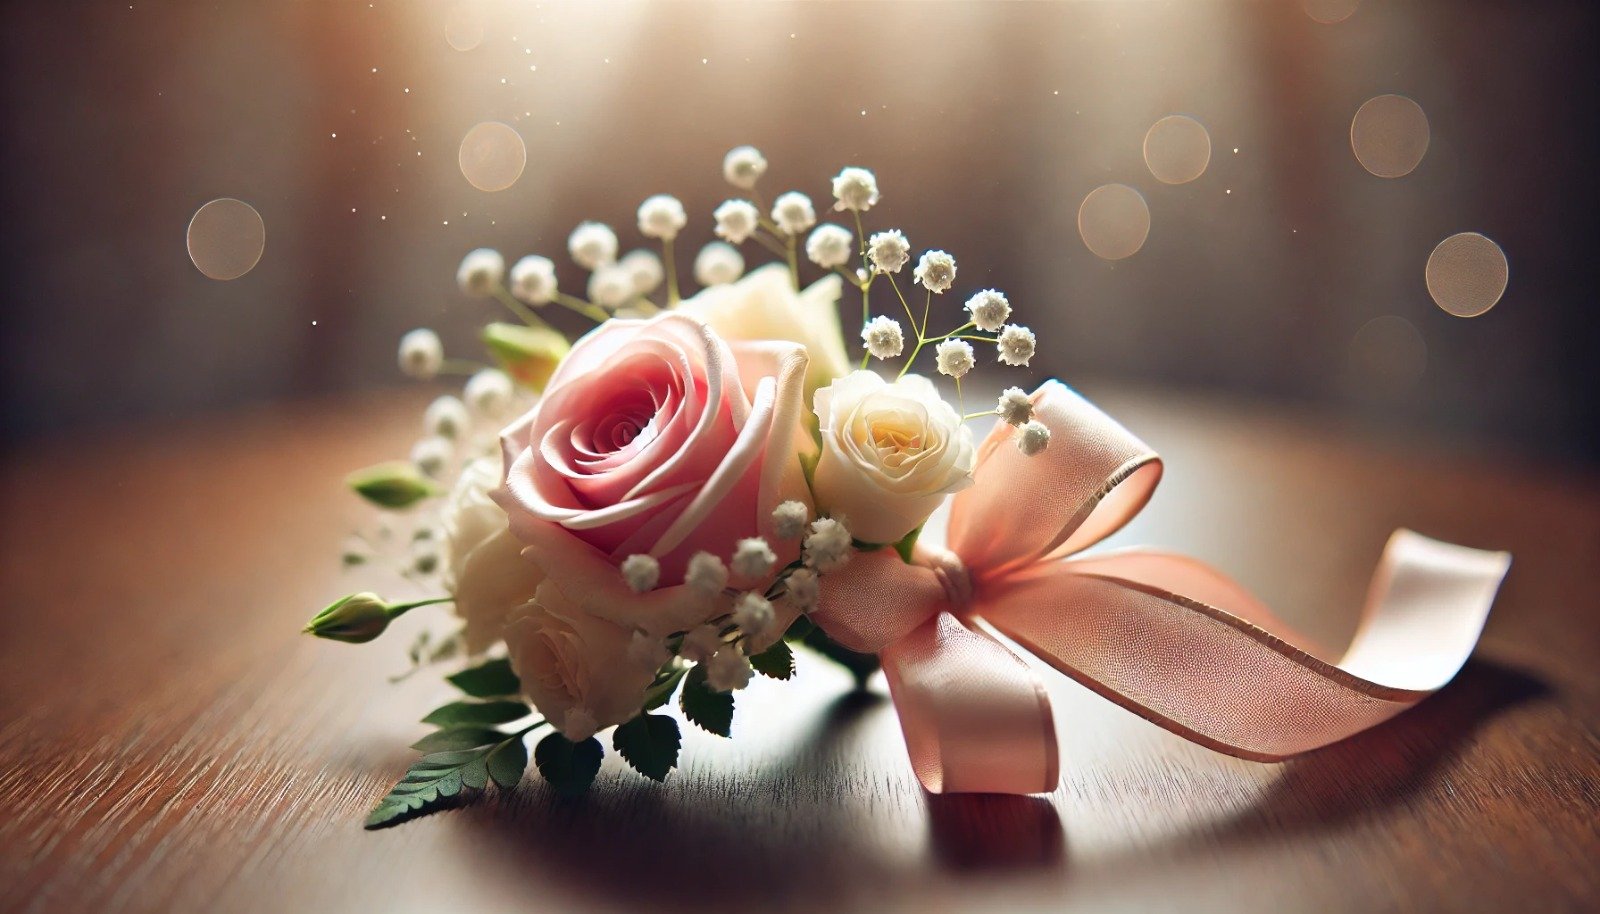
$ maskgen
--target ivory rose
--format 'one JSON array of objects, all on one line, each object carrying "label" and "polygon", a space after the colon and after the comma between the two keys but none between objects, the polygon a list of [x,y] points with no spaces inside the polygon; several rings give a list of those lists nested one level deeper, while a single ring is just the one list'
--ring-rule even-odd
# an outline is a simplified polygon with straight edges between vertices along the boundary
[{"label": "ivory rose", "polygon": [[732,341],[784,340],[804,345],[811,360],[805,386],[808,393],[850,371],[837,308],[841,290],[840,276],[829,274],[799,293],[794,290],[789,271],[784,264],[770,264],[757,269],[735,283],[709,287],[678,305],[678,310],[707,322],[722,338]]},{"label": "ivory rose", "polygon": [[464,465],[443,515],[445,542],[445,586],[454,596],[455,611],[465,622],[464,637],[469,654],[480,654],[499,640],[506,615],[514,608],[531,599],[543,576],[537,567],[521,559],[521,544],[510,534],[506,513],[491,500],[488,493],[500,483],[495,461],[480,457]]},{"label": "ivory rose", "polygon": [[[758,535],[773,539],[772,508],[789,498],[808,501],[797,448],[810,443],[801,429],[806,352],[798,343],[775,341],[726,342],[701,320],[672,312],[647,320],[612,319],[579,341],[554,375],[541,403],[502,433],[504,482],[491,496],[508,514],[511,532],[525,545],[524,555],[598,616],[660,635],[702,621],[720,610],[681,584],[689,557],[702,550],[727,558],[740,539]],[[648,554],[660,560],[662,587],[638,596],[628,591],[617,566],[631,554]]]},{"label": "ivory rose", "polygon": [[912,374],[890,383],[871,371],[856,371],[815,392],[814,402],[822,440],[822,451],[812,481],[818,509],[844,518],[853,536],[860,541],[883,544],[897,542],[923,523],[948,495],[971,486],[976,451],[969,428],[926,378]]},{"label": "ivory rose", "polygon": [[521,683],[524,694],[540,713],[572,741],[579,741],[604,728],[625,722],[637,714],[657,670],[630,656],[631,630],[592,616],[567,597],[559,585],[548,580],[541,584],[532,600],[514,610],[504,629],[510,662]]}]

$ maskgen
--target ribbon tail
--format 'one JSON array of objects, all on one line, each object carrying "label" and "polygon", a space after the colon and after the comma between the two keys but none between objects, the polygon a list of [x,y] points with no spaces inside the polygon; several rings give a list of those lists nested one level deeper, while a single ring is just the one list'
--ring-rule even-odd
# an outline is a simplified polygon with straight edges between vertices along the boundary
[{"label": "ribbon tail", "polygon": [[985,593],[982,618],[1056,669],[1152,722],[1213,750],[1260,761],[1275,761],[1339,741],[1400,713],[1447,683],[1471,654],[1510,560],[1507,554],[1455,546],[1402,530],[1391,538],[1373,581],[1361,630],[1338,664],[1314,656],[1314,647],[1282,626],[1269,610],[1219,572],[1186,557],[1142,550],[1080,560],[1039,563],[1006,576]]},{"label": "ribbon tail", "polygon": [[1058,748],[1049,698],[1028,665],[993,637],[966,627],[952,614],[944,610],[884,650],[880,657],[900,720],[913,767],[924,787],[931,793],[980,792],[1018,794],[1054,791],[1059,779]]}]

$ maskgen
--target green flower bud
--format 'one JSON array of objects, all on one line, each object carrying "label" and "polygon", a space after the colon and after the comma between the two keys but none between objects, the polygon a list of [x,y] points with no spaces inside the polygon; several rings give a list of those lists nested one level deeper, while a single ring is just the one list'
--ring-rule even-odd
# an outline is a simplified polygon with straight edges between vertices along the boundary
[{"label": "green flower bud", "polygon": [[376,594],[365,592],[344,597],[319,612],[302,630],[318,637],[350,643],[362,643],[373,640],[383,633],[391,619],[388,605]]},{"label": "green flower bud", "polygon": [[401,461],[392,461],[359,470],[349,475],[345,481],[354,491],[369,501],[379,506],[392,509],[405,508],[425,498],[442,494],[442,490],[423,475],[415,465]]},{"label": "green flower bud", "polygon": [[345,597],[327,606],[305,625],[303,632],[322,638],[350,643],[363,643],[373,640],[383,633],[391,621],[410,610],[422,606],[450,602],[450,596],[391,605],[374,593],[362,592]]},{"label": "green flower bud", "polygon": [[525,326],[507,323],[490,323],[484,328],[482,336],[490,354],[506,374],[519,384],[535,392],[542,392],[558,364],[568,353],[570,345],[563,335],[547,327]]}]

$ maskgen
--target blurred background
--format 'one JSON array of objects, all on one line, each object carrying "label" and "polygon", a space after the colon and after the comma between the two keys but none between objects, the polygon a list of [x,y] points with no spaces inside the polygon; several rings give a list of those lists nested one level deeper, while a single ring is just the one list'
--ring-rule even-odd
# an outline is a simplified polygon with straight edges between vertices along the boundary
[{"label": "blurred background", "polygon": [[[481,245],[557,258],[566,290],[581,291],[584,277],[564,256],[566,234],[583,218],[610,222],[635,247],[634,207],[652,192],[681,196],[691,213],[679,269],[711,235],[711,208],[737,193],[720,179],[724,151],[750,142],[771,160],[764,191],[804,190],[826,208],[830,176],[851,163],[876,170],[884,196],[867,227],[902,227],[916,248],[950,249],[961,265],[951,309],[980,287],[1001,287],[1042,340],[1034,377],[1219,392],[1284,403],[1397,440],[1419,437],[1470,452],[1600,461],[1592,219],[1597,198],[1592,63],[1599,16],[1593,3],[1402,2],[744,3],[494,2],[134,3],[7,3],[0,14],[4,117],[3,433],[9,444],[146,420],[401,383],[394,342],[412,326],[436,327],[452,355],[477,355],[472,334],[499,306],[459,295],[453,273],[463,253]],[[227,282],[203,276],[185,243],[191,218],[214,198],[242,199],[260,215],[265,245],[254,268]],[[468,182],[459,153],[469,130],[491,120],[513,128],[527,163],[507,189],[487,193]],[[196,252],[240,245],[222,226]]]}]

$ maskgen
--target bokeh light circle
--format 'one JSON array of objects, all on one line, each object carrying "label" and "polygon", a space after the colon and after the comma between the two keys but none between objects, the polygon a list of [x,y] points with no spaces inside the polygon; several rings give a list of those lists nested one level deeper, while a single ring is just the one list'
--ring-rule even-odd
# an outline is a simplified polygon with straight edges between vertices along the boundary
[{"label": "bokeh light circle", "polygon": [[1107,260],[1119,260],[1133,255],[1142,248],[1150,230],[1150,213],[1145,201],[1136,189],[1122,184],[1107,184],[1093,190],[1083,200],[1078,215],[1078,227],[1085,244],[1095,255]]},{"label": "bokeh light circle", "polygon": [[258,263],[264,251],[265,239],[264,223],[259,213],[249,204],[235,198],[218,198],[207,203],[196,211],[187,228],[187,249],[192,262],[203,275],[216,280],[234,280],[250,272]]},{"label": "bokeh light circle", "polygon": [[1330,24],[1341,22],[1350,17],[1360,5],[1360,0],[1301,0],[1302,7],[1308,16],[1319,23]]},{"label": "bokeh light circle", "polygon": [[1373,175],[1388,178],[1397,178],[1408,174],[1420,164],[1429,146],[1430,130],[1425,112],[1415,101],[1404,96],[1388,94],[1372,98],[1361,105],[1351,122],[1351,147],[1360,164]]},{"label": "bokeh light circle", "polygon": [[486,29],[484,13],[475,2],[457,2],[452,6],[445,25],[445,35],[447,43],[456,51],[468,51],[477,48],[484,40]]},{"label": "bokeh light circle", "polygon": [[1507,286],[1509,274],[1508,262],[1501,248],[1494,241],[1479,233],[1466,232],[1450,236],[1439,243],[1428,258],[1425,269],[1425,280],[1430,295],[1440,308],[1457,317],[1476,317],[1490,310],[1501,299]]},{"label": "bokeh light circle", "polygon": [[467,132],[461,143],[458,157],[461,171],[469,183],[480,190],[491,192],[503,190],[513,185],[521,175],[526,164],[526,148],[524,142],[515,129],[503,123],[491,121],[477,124]]},{"label": "bokeh light circle", "polygon": [[1407,389],[1415,385],[1425,372],[1427,361],[1427,346],[1420,332],[1408,319],[1394,315],[1385,315],[1370,320],[1357,331],[1350,344],[1351,368],[1360,386],[1375,393],[1391,393]]},{"label": "bokeh light circle", "polygon": [[1210,137],[1204,126],[1194,119],[1183,115],[1168,115],[1152,125],[1144,138],[1143,151],[1147,166],[1157,179],[1168,184],[1184,184],[1202,176],[1208,165],[1211,153]]}]

